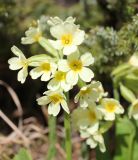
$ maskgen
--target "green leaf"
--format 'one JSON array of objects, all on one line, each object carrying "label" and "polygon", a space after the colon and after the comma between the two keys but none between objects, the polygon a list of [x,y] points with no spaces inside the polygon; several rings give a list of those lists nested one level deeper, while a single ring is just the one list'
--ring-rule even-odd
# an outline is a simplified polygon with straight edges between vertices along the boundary
[{"label": "green leaf", "polygon": [[131,90],[137,94],[138,94],[138,75],[137,75],[133,73],[128,75],[127,75],[124,80],[124,82],[125,86],[126,86],[131,89]]},{"label": "green leaf", "polygon": [[113,76],[114,76],[121,73],[122,71],[123,73],[125,69],[126,70],[131,67],[130,64],[126,63],[125,63],[121,65],[120,65],[116,68],[115,68],[111,74]]},{"label": "green leaf", "polygon": [[120,90],[121,94],[125,100],[126,99],[128,102],[133,103],[136,99],[136,98],[133,92],[121,83],[120,84]]},{"label": "green leaf", "polygon": [[20,149],[19,153],[16,155],[15,156],[13,159],[14,160],[32,160],[31,156],[27,150],[23,148],[21,149]]},{"label": "green leaf", "polygon": [[122,118],[120,118],[120,119],[116,121],[116,147],[117,145],[116,149],[116,153],[113,160],[135,160],[133,159],[134,155],[134,150],[133,150],[135,139],[136,131],[136,127],[133,123],[132,121],[131,121],[126,117]]}]

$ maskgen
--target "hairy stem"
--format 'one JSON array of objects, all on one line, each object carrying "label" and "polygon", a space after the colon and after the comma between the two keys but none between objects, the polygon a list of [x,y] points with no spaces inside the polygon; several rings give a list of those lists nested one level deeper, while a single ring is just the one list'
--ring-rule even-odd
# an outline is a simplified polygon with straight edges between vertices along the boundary
[{"label": "hairy stem", "polygon": [[50,144],[46,158],[46,160],[51,160],[55,157],[56,151],[55,145],[56,143],[56,117],[50,116],[49,117],[48,123],[49,127],[49,144]]}]

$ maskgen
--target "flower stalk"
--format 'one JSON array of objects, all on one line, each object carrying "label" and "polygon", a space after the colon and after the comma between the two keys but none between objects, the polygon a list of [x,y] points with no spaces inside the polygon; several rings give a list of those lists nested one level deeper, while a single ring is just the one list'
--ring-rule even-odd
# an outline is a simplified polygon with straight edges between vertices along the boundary
[{"label": "flower stalk", "polygon": [[[65,141],[66,155],[66,160],[72,160],[72,151],[71,136],[71,119],[70,114],[69,114],[65,112],[64,113],[64,120],[65,134]],[[65,94],[67,95],[67,100],[69,103],[69,93]]]},{"label": "flower stalk", "polygon": [[51,160],[55,157],[56,151],[55,145],[56,143],[56,131],[55,133],[56,127],[56,117],[50,115],[48,119],[49,131],[49,144],[50,144],[46,158],[46,160]]}]

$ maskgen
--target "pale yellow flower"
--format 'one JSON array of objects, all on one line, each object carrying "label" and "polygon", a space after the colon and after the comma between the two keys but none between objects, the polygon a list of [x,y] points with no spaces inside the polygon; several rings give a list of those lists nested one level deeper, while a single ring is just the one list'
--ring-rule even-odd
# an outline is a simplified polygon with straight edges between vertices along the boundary
[{"label": "pale yellow flower", "polygon": [[19,82],[24,83],[28,74],[28,61],[24,55],[22,51],[15,46],[14,45],[11,49],[11,51],[18,57],[13,57],[8,60],[9,66],[10,69],[13,70],[20,70],[18,73],[18,78],[17,76],[18,81],[21,81]]},{"label": "pale yellow flower", "polygon": [[72,23],[71,23],[65,22],[67,23],[62,23],[58,25],[56,25],[50,28],[51,35],[57,39],[57,40],[53,41],[55,40],[49,40],[51,44],[52,44],[54,48],[59,50],[63,49],[63,53],[64,55],[68,55],[76,51],[77,50],[77,46],[79,46],[84,40],[84,38],[85,32],[79,29],[79,26]]},{"label": "pale yellow flower", "polygon": [[46,61],[46,60],[43,62],[39,62],[35,64],[38,66],[30,71],[30,76],[31,74],[32,79],[36,79],[40,77],[41,77],[41,81],[46,81],[50,80],[50,79],[55,72],[57,68],[57,65],[53,62],[49,60]]},{"label": "pale yellow flower", "polygon": [[102,84],[101,83],[97,81],[96,83],[96,81],[92,81],[91,84],[87,85],[82,87],[79,92],[75,97],[75,103],[79,102],[80,106],[80,107],[84,108],[88,107],[89,104],[97,102],[104,94],[104,92],[102,88]]},{"label": "pale yellow flower", "polygon": [[105,120],[111,120],[111,121],[115,119],[115,114],[120,114],[124,113],[124,109],[118,101],[114,99],[110,98],[103,98],[101,102],[101,107],[100,105],[99,109],[103,114]]},{"label": "pale yellow flower", "polygon": [[91,54],[92,53],[86,53],[81,56],[78,55],[80,54],[74,53],[70,55],[69,55],[65,61],[65,59],[59,60],[58,65],[58,69],[64,72],[67,72],[66,78],[67,82],[71,84],[72,85],[78,84],[77,83],[79,78],[84,81],[86,82],[90,82],[91,80],[94,76],[94,74],[91,69],[90,69],[87,67],[91,65],[92,63],[93,65],[94,59]]},{"label": "pale yellow flower", "polygon": [[72,90],[72,86],[66,82],[66,72],[58,71],[56,71],[53,76],[52,79],[53,77],[52,81],[51,79],[47,86],[48,88],[49,89],[55,91],[53,90],[57,90],[61,88],[62,89],[66,92],[70,90],[71,88]]},{"label": "pale yellow flower", "polygon": [[37,99],[38,104],[41,105],[48,105],[48,112],[50,115],[57,116],[59,114],[61,107],[69,114],[70,112],[67,104],[65,95],[60,91],[48,91],[44,92],[45,96],[43,96]]}]

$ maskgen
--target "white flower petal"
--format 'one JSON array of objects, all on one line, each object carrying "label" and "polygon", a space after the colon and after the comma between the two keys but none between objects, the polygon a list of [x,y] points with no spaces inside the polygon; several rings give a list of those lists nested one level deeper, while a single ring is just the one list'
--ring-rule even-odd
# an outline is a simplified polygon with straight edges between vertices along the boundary
[{"label": "white flower petal", "polygon": [[95,123],[95,124],[88,128],[87,131],[91,134],[93,134],[98,131],[99,125],[99,123]]},{"label": "white flower petal", "polygon": [[59,82],[54,79],[56,78],[54,78],[51,80],[50,81],[47,86],[47,88],[53,91],[57,90],[60,86],[60,83]]},{"label": "white flower petal", "polygon": [[41,77],[41,81],[47,81],[51,78],[50,75],[52,73],[48,72],[44,72],[46,73],[43,73]]},{"label": "white flower petal", "polygon": [[35,42],[35,40],[33,38],[29,37],[24,37],[22,38],[21,39],[21,43],[24,44],[31,44]]},{"label": "white flower petal", "polygon": [[90,147],[91,148],[95,148],[97,146],[97,142],[93,139],[92,138],[88,138],[86,141],[86,145],[87,143]]},{"label": "white flower petal", "polygon": [[74,60],[78,60],[80,55],[79,55],[78,51],[77,53],[73,53],[68,56],[67,59],[69,62],[73,61]]},{"label": "white flower petal", "polygon": [[69,71],[66,76],[67,82],[68,83],[73,85],[77,84],[78,80],[78,73],[72,72],[74,71]]},{"label": "white flower petal", "polygon": [[62,108],[69,114],[70,112],[67,104],[65,100],[64,99],[61,103]]},{"label": "white flower petal", "polygon": [[63,34],[65,33],[65,29],[63,24],[59,24],[59,25],[54,26],[50,28],[50,32],[52,36],[58,39],[60,39]]},{"label": "white flower petal", "polygon": [[113,113],[106,113],[104,117],[105,120],[113,121],[115,118],[115,114]]},{"label": "white flower petal", "polygon": [[71,46],[65,46],[63,50],[63,54],[65,55],[69,55],[77,50],[77,46],[73,45],[69,45]]},{"label": "white flower petal", "polygon": [[85,54],[80,57],[82,58],[80,58],[83,64],[83,66],[88,66],[94,63],[94,58],[93,58],[91,53],[88,52],[86,53]]},{"label": "white flower petal", "polygon": [[42,75],[42,72],[40,67],[37,67],[35,68],[30,71],[30,76],[33,78],[31,79],[36,79]]},{"label": "white flower petal", "polygon": [[20,56],[24,57],[24,55],[22,51],[18,48],[15,46],[14,45],[11,49],[11,50],[15,55],[19,57]]},{"label": "white flower petal", "polygon": [[18,78],[17,76],[18,81],[21,81],[19,82],[24,83],[28,74],[27,67],[25,67],[19,71],[18,74]]},{"label": "white flower petal", "polygon": [[37,101],[39,105],[46,105],[50,103],[50,98],[49,100],[48,96],[43,96],[39,98],[38,97]]},{"label": "white flower petal", "polygon": [[84,98],[80,98],[80,107],[85,108],[89,107],[88,106],[88,103]]},{"label": "white flower petal", "polygon": [[12,57],[14,58],[10,58],[8,61],[10,70],[11,69],[12,70],[17,70],[22,68],[23,67],[21,63],[20,62],[19,58],[15,57]]},{"label": "white flower petal", "polygon": [[91,80],[94,76],[94,74],[91,69],[85,67],[84,66],[82,70],[79,74],[79,75],[82,80],[86,82],[90,82]]},{"label": "white flower petal", "polygon": [[66,92],[70,90],[71,88],[72,90],[72,86],[64,81],[62,81],[61,84],[61,88]]},{"label": "white flower petal", "polygon": [[58,69],[61,71],[66,72],[70,70],[68,69],[70,69],[68,65],[67,60],[59,60],[58,65]]},{"label": "white flower petal", "polygon": [[50,115],[57,116],[59,114],[60,110],[60,105],[55,105],[52,103],[50,103],[48,107],[48,112]]},{"label": "white flower petal", "polygon": [[78,29],[74,35],[73,44],[78,45],[80,45],[84,40],[85,32],[81,30]]}]

